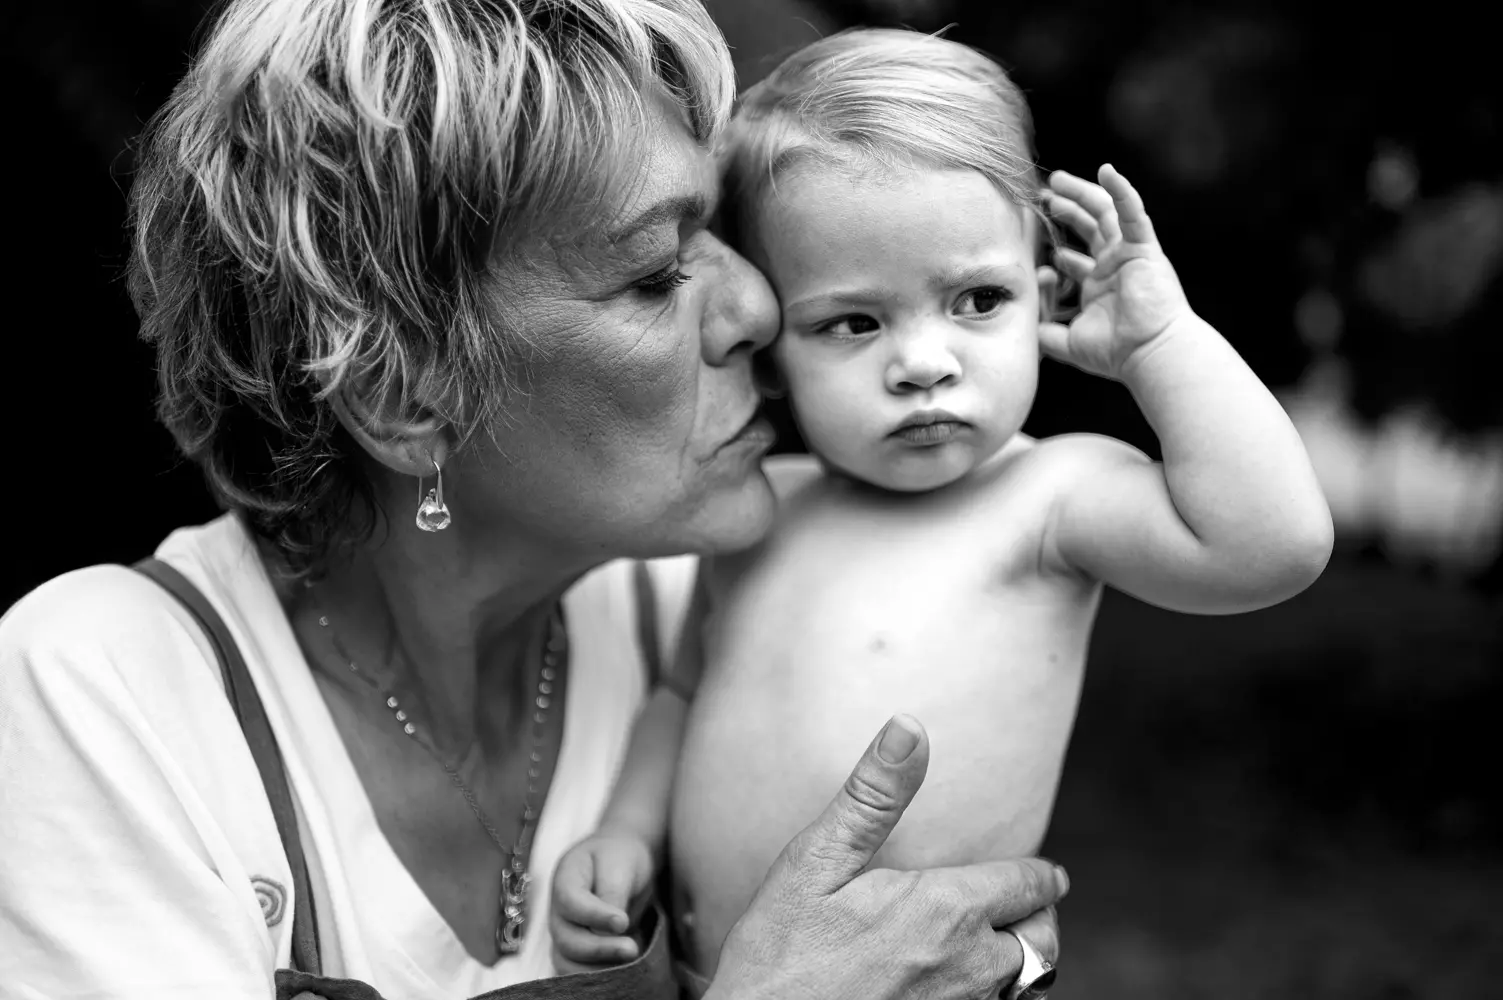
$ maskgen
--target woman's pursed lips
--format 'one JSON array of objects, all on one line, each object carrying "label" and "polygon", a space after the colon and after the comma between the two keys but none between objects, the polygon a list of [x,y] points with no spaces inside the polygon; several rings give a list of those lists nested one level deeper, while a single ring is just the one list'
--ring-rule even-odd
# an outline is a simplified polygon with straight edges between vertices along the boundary
[{"label": "woman's pursed lips", "polygon": [[726,440],[721,448],[744,446],[769,447],[774,443],[776,435],[775,430],[758,405],[752,411],[733,436]]}]

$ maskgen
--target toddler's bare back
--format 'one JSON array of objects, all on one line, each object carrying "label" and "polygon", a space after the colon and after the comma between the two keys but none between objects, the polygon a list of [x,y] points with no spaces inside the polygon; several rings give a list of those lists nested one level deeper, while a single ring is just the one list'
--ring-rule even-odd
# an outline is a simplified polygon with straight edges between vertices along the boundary
[{"label": "toddler's bare back", "polygon": [[1028,854],[1036,850],[1045,832],[1077,703],[1084,657],[1101,588],[1075,577],[1039,575],[1039,549],[1048,484],[1032,483],[1027,446],[1008,449],[968,484],[925,496],[883,496],[816,473],[782,475],[783,511],[771,539],[754,551],[716,564],[704,675],[690,713],[676,785],[670,838],[675,876],[692,917],[692,942],[703,972],[712,972],[721,942],[747,905],[779,850],[823,809],[879,728],[894,712],[908,712],[926,725],[932,756],[923,789],[876,860],[876,867],[916,869]]}]

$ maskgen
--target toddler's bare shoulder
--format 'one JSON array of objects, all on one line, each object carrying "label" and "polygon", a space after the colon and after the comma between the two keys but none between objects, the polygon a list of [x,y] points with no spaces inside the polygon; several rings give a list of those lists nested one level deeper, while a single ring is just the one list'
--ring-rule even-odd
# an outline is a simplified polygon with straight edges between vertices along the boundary
[{"label": "toddler's bare shoulder", "polygon": [[1088,433],[1071,433],[1036,440],[1025,454],[1018,458],[1018,475],[1045,486],[1070,481],[1125,465],[1151,464],[1151,460],[1140,450],[1122,441],[1108,436]]},{"label": "toddler's bare shoulder", "polygon": [[1132,464],[1149,464],[1150,460],[1141,452],[1126,443],[1107,436],[1081,433],[1037,439],[1025,438],[1013,443],[991,461],[991,469],[983,481],[983,508],[994,515],[1003,513],[1019,538],[1041,529],[1055,503],[1063,494],[1090,484],[1112,469]]}]

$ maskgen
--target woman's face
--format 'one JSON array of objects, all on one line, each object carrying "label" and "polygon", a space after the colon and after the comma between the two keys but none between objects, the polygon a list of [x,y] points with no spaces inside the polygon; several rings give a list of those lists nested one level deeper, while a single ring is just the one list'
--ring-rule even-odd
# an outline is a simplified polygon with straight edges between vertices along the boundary
[{"label": "woman's face", "polygon": [[760,397],[753,378],[752,354],[770,344],[778,329],[778,311],[771,289],[759,272],[706,229],[718,196],[715,164],[671,110],[663,106],[650,120],[650,154],[614,212],[586,239],[531,245],[497,270],[497,328],[518,344],[514,388],[494,436],[499,449],[465,448],[444,471],[453,514],[511,534],[519,530],[550,547],[568,546],[591,558],[733,550],[757,542],[771,525],[773,498],[759,464],[772,442],[772,427],[757,415]]}]

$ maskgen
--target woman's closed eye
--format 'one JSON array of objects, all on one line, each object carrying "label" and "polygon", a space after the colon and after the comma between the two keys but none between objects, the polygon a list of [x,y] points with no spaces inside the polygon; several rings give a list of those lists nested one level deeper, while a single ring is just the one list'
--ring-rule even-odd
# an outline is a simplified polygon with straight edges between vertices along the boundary
[{"label": "woman's closed eye", "polygon": [[674,290],[691,280],[691,275],[681,270],[679,264],[676,260],[664,268],[634,283],[633,287],[647,296],[661,298],[671,295]]},{"label": "woman's closed eye", "polygon": [[837,336],[856,336],[875,331],[879,325],[874,318],[861,314],[851,314],[833,319],[820,324],[813,329],[816,334],[827,334]]},{"label": "woman's closed eye", "polygon": [[989,316],[1002,308],[1006,303],[1014,298],[1013,293],[1004,287],[988,286],[968,290],[958,299],[956,312],[961,315],[979,317]]}]

